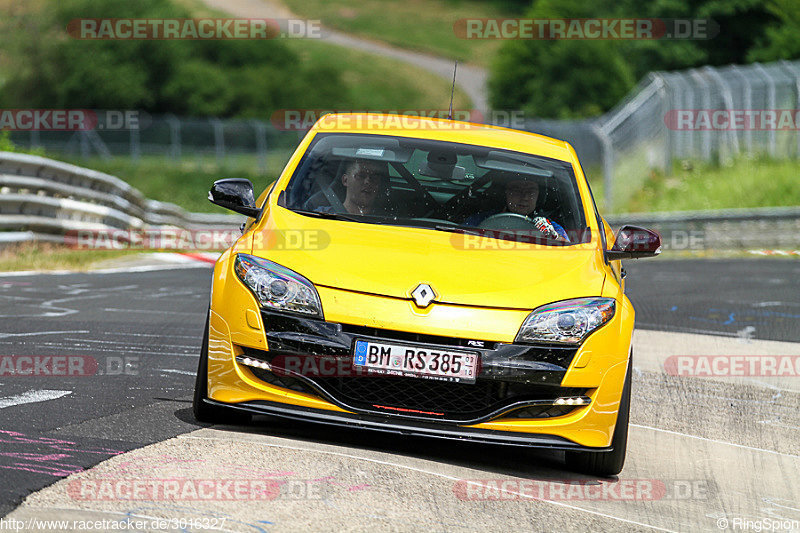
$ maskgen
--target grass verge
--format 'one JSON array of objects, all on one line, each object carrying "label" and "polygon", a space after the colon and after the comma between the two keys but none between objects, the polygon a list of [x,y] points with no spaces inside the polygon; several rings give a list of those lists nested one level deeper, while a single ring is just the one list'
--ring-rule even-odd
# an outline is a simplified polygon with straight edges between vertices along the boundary
[{"label": "grass verge", "polygon": [[659,172],[651,172],[639,190],[622,206],[624,212],[635,212],[705,210],[789,206],[800,206],[800,188],[797,183],[800,172],[800,160],[777,160],[764,156],[746,157],[742,156],[724,165],[707,163],[675,162],[672,175],[666,176]]},{"label": "grass verge", "polygon": [[138,250],[76,250],[63,245],[44,243],[23,243],[0,249],[0,272],[21,271],[54,271],[59,270],[86,271],[99,262],[142,252]]},{"label": "grass verge", "polygon": [[294,13],[307,19],[321,20],[324,25],[352,34],[379,41],[383,41],[398,47],[420,51],[486,66],[503,41],[497,40],[472,40],[459,37],[454,31],[454,25],[459,19],[474,18],[492,18],[514,16],[514,10],[502,3],[473,0],[407,0],[400,2],[392,0],[282,0]]},{"label": "grass verge", "polygon": [[[798,184],[800,162],[792,160],[776,160],[762,156],[753,158],[741,157],[724,166],[706,163],[688,162],[676,162],[672,174],[668,176],[653,170],[625,201],[617,203],[613,213],[726,209],[800,205],[800,188]],[[207,192],[212,182],[222,177],[243,177],[251,180],[259,193],[279,175],[291,154],[291,150],[270,152],[267,165],[268,174],[260,173],[255,156],[231,156],[219,163],[212,157],[207,157],[174,161],[158,156],[142,157],[138,163],[121,156],[110,160],[55,157],[72,163],[115,175],[143,192],[148,198],[175,203],[190,211],[226,213],[224,209],[216,207],[207,201]],[[604,208],[604,189],[600,168],[586,168],[596,202],[604,216],[612,213]]]},{"label": "grass verge", "polygon": [[291,151],[270,152],[267,161],[268,174],[260,172],[256,156],[229,156],[219,162],[212,157],[195,157],[187,156],[181,160],[174,160],[161,156],[143,156],[137,161],[124,157],[114,157],[107,160],[97,157],[87,159],[51,154],[46,154],[49,157],[96,170],[118,177],[143,193],[146,198],[176,204],[188,211],[231,214],[231,212],[210,203],[207,198],[209,189],[215,180],[223,178],[245,178],[251,180],[258,194],[277,178],[291,155]]},{"label": "grass verge", "polygon": [[[322,40],[310,40],[290,39],[285,42],[313,69],[316,65],[333,67],[342,74],[347,93],[341,101],[330,103],[330,109],[349,110],[448,110],[451,87],[450,82],[434,74],[404,62],[364,52],[329,44]],[[471,109],[471,100],[461,89],[456,88],[454,103],[455,109]]]},{"label": "grass verge", "polygon": [[[332,67],[343,74],[343,81],[347,93],[338,101],[328,103],[329,109],[355,110],[447,109],[449,105],[451,85],[446,79],[404,62],[369,53],[330,44],[323,39],[287,39],[283,42],[313,70],[315,66]],[[331,9],[327,2],[315,0],[303,5],[297,5],[296,14],[311,19],[327,21],[321,14]],[[378,6],[353,2],[344,2],[367,10],[383,24],[392,17],[387,17],[387,10],[396,11],[403,3],[387,1]],[[180,4],[189,9],[198,17],[229,16],[225,12],[210,8],[200,0],[177,0]],[[409,31],[419,32],[414,18],[420,14],[416,11],[404,9],[404,13],[413,13],[413,17],[396,29],[399,34]],[[471,109],[471,101],[465,93],[457,88],[453,105],[458,109]],[[468,4],[483,5],[475,0],[469,0]],[[424,31],[419,36],[425,41]],[[289,7],[294,10],[296,6],[292,3]]]}]

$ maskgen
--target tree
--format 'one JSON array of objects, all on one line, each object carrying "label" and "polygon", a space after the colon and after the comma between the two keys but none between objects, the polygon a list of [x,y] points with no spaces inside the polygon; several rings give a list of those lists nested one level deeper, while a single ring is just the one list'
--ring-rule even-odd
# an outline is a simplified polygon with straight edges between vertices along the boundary
[{"label": "tree", "polygon": [[69,21],[84,18],[178,19],[191,18],[191,13],[182,7],[164,0],[47,0],[48,14],[31,12],[6,22],[3,37],[16,61],[9,78],[0,90],[0,105],[12,107],[123,109],[138,109],[154,113],[171,113],[193,115],[268,117],[276,109],[314,105],[325,107],[324,98],[333,98],[346,92],[340,73],[331,69],[312,70],[281,40],[80,40],[67,35]]},{"label": "tree", "polygon": [[773,61],[781,59],[800,59],[800,41],[798,37],[800,33],[800,3],[795,0],[771,0],[767,5],[767,9],[777,20],[767,27],[765,34],[749,52],[747,57],[749,61]]},{"label": "tree", "polygon": [[584,18],[663,19],[710,19],[718,25],[719,33],[708,39],[686,40],[510,40],[501,48],[492,66],[489,84],[491,105],[500,109],[521,109],[541,117],[567,118],[595,116],[610,109],[650,71],[683,69],[705,65],[720,65],[750,61],[800,57],[800,4],[795,0],[772,0],[768,7],[763,0],[655,0],[645,3],[635,0],[601,0],[591,3],[574,0],[535,0],[524,17],[535,19]]}]

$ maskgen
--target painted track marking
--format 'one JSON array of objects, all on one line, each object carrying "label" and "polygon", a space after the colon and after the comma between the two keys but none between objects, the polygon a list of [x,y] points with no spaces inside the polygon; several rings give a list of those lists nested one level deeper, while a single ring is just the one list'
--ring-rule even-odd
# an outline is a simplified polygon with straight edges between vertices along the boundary
[{"label": "painted track marking", "polygon": [[31,390],[18,395],[0,398],[0,409],[25,404],[36,403],[60,398],[72,394],[72,391],[50,390]]}]

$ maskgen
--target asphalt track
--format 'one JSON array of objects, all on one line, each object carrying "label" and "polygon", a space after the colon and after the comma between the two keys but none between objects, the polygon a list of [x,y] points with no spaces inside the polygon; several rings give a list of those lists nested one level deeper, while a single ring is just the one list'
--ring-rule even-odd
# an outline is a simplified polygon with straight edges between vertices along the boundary
[{"label": "asphalt track", "polygon": [[[590,479],[564,471],[559,454],[387,436],[257,418],[251,427],[201,427],[191,416],[190,401],[209,286],[208,267],[126,273],[0,276],[0,356],[84,356],[85,377],[0,376],[0,517],[18,508],[6,518],[101,518],[117,520],[138,517],[226,519],[220,530],[437,530],[619,530],[718,531],[717,521],[752,520],[800,520],[800,390],[799,377],[731,380],[676,377],[663,373],[663,358],[676,354],[737,353],[800,355],[800,309],[800,262],[783,259],[672,261],[659,259],[628,263],[627,291],[637,309],[636,357],[630,441],[627,466],[616,481]],[[69,489],[77,481],[127,477],[139,479],[278,479],[300,489],[293,497],[282,492],[271,501],[85,501]],[[606,489],[603,498],[566,497],[562,491],[576,482]],[[638,483],[655,490],[655,497],[630,498],[623,490]],[[550,492],[534,501],[523,479]],[[500,479],[507,483],[500,499],[488,492]],[[791,529],[800,529],[799,522],[780,522]]]}]

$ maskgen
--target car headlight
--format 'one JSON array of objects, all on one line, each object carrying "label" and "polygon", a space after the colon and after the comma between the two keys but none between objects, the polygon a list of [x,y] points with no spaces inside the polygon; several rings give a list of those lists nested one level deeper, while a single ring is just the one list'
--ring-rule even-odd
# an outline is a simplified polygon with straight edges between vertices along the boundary
[{"label": "car headlight", "polygon": [[537,308],[526,318],[516,338],[517,342],[551,343],[560,344],[578,345],[591,333],[605,324],[615,315],[615,299],[596,297],[589,297],[560,301]]},{"label": "car headlight", "polygon": [[234,269],[238,277],[254,294],[262,307],[272,309],[322,317],[322,306],[316,290],[311,282],[295,272],[268,260],[245,254],[237,254],[234,265]]}]

